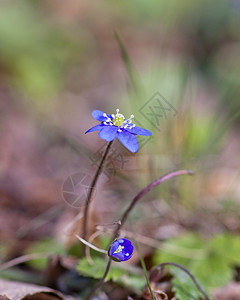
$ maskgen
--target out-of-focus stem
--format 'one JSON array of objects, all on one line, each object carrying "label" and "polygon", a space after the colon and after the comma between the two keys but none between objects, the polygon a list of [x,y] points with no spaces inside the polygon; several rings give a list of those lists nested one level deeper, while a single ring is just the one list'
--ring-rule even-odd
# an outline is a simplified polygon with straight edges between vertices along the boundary
[{"label": "out-of-focus stem", "polygon": [[103,276],[100,281],[99,281],[91,291],[87,297],[86,300],[90,300],[91,298],[99,288],[103,285],[108,273],[109,272],[112,260],[110,257],[109,257],[107,265]]},{"label": "out-of-focus stem", "polygon": [[88,233],[88,217],[91,199],[93,194],[94,189],[97,183],[97,181],[100,175],[103,168],[104,163],[108,154],[113,141],[109,142],[99,165],[96,173],[91,184],[88,194],[86,204],[84,209],[83,222],[83,226],[82,237],[85,241]]},{"label": "out-of-focus stem", "polygon": [[181,175],[193,175],[193,171],[189,170],[177,170],[179,171],[172,172],[165,175],[154,181],[147,186],[138,193],[133,199],[128,207],[123,214],[112,237],[112,241],[116,239],[118,237],[120,230],[124,224],[129,214],[132,210],[138,201],[148,192],[153,188],[158,185],[173,177]]},{"label": "out-of-focus stem", "polygon": [[47,258],[51,256],[51,253],[32,253],[34,254],[29,254],[22,256],[16,258],[4,263],[0,265],[0,271],[4,270],[8,268],[10,268],[14,266],[28,261],[43,258]]}]

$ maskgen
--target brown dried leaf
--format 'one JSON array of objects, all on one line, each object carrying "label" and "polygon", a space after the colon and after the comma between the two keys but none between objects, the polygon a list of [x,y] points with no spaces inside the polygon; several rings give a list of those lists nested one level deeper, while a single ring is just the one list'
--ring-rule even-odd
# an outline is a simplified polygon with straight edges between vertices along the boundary
[{"label": "brown dried leaf", "polygon": [[36,285],[24,283],[5,280],[0,279],[0,300],[22,300],[20,299],[29,300],[70,300],[73,298],[63,296],[62,294],[54,290],[47,287],[41,287]]}]

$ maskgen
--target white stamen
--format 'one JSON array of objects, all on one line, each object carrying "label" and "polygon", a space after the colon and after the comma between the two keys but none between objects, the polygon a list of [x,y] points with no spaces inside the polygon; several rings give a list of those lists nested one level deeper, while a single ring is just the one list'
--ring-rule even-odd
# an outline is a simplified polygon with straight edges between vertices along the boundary
[{"label": "white stamen", "polygon": [[129,256],[129,253],[124,254],[127,256]]},{"label": "white stamen", "polygon": [[112,253],[115,254],[123,251],[121,250],[124,249],[124,246],[119,245],[119,247]]},{"label": "white stamen", "polygon": [[[107,119],[105,120],[104,120],[103,124],[109,126],[113,126],[113,125],[118,127],[119,128],[118,131],[119,133],[123,131],[122,129],[124,128],[124,129],[128,128],[130,129],[136,126],[134,125],[136,124],[132,124],[132,120],[134,117],[134,115],[131,115],[129,119],[125,119],[124,115],[118,112],[120,111],[117,107],[116,112],[116,114],[111,114],[111,117],[110,117],[105,113],[103,113],[103,116]],[[117,126],[117,124],[120,122],[121,125]],[[123,124],[122,122],[123,119]]]}]

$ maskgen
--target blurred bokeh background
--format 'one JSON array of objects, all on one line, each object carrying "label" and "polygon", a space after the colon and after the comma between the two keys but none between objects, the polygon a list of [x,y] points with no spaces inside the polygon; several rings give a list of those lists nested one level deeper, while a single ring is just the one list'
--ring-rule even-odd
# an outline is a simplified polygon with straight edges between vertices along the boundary
[{"label": "blurred bokeh background", "polygon": [[[131,154],[116,140],[105,171],[100,179],[93,204],[92,225],[115,222],[132,197],[149,182],[172,170],[187,168],[195,172],[195,176],[174,179],[155,189],[139,205],[130,217],[136,232],[158,239],[172,238],[188,232],[209,236],[226,231],[240,233],[240,138],[240,0],[162,1],[123,0],[119,3],[112,1],[45,0],[37,1],[0,1],[0,135],[1,139],[0,160],[0,248],[2,261],[23,254],[36,241],[49,239],[68,246],[72,243],[64,230],[81,208],[70,203],[63,197],[64,183],[70,178],[83,174],[92,176],[106,143],[94,133],[83,133],[97,123],[90,114],[95,108],[113,114],[117,108],[127,117],[134,113],[137,124],[152,131],[152,138],[147,140],[141,139],[141,148],[137,154]],[[76,193],[83,194],[83,187],[78,188]]]}]

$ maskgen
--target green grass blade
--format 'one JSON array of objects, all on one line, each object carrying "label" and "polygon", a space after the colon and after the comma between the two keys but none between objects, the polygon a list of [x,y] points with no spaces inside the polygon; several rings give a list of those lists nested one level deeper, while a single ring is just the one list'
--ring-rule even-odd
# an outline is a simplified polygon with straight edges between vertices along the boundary
[{"label": "green grass blade", "polygon": [[141,251],[139,247],[139,245],[137,241],[135,241],[136,248],[138,252],[140,260],[144,273],[147,283],[149,290],[151,294],[153,300],[155,300],[155,299],[150,283],[147,272],[146,267]]}]

